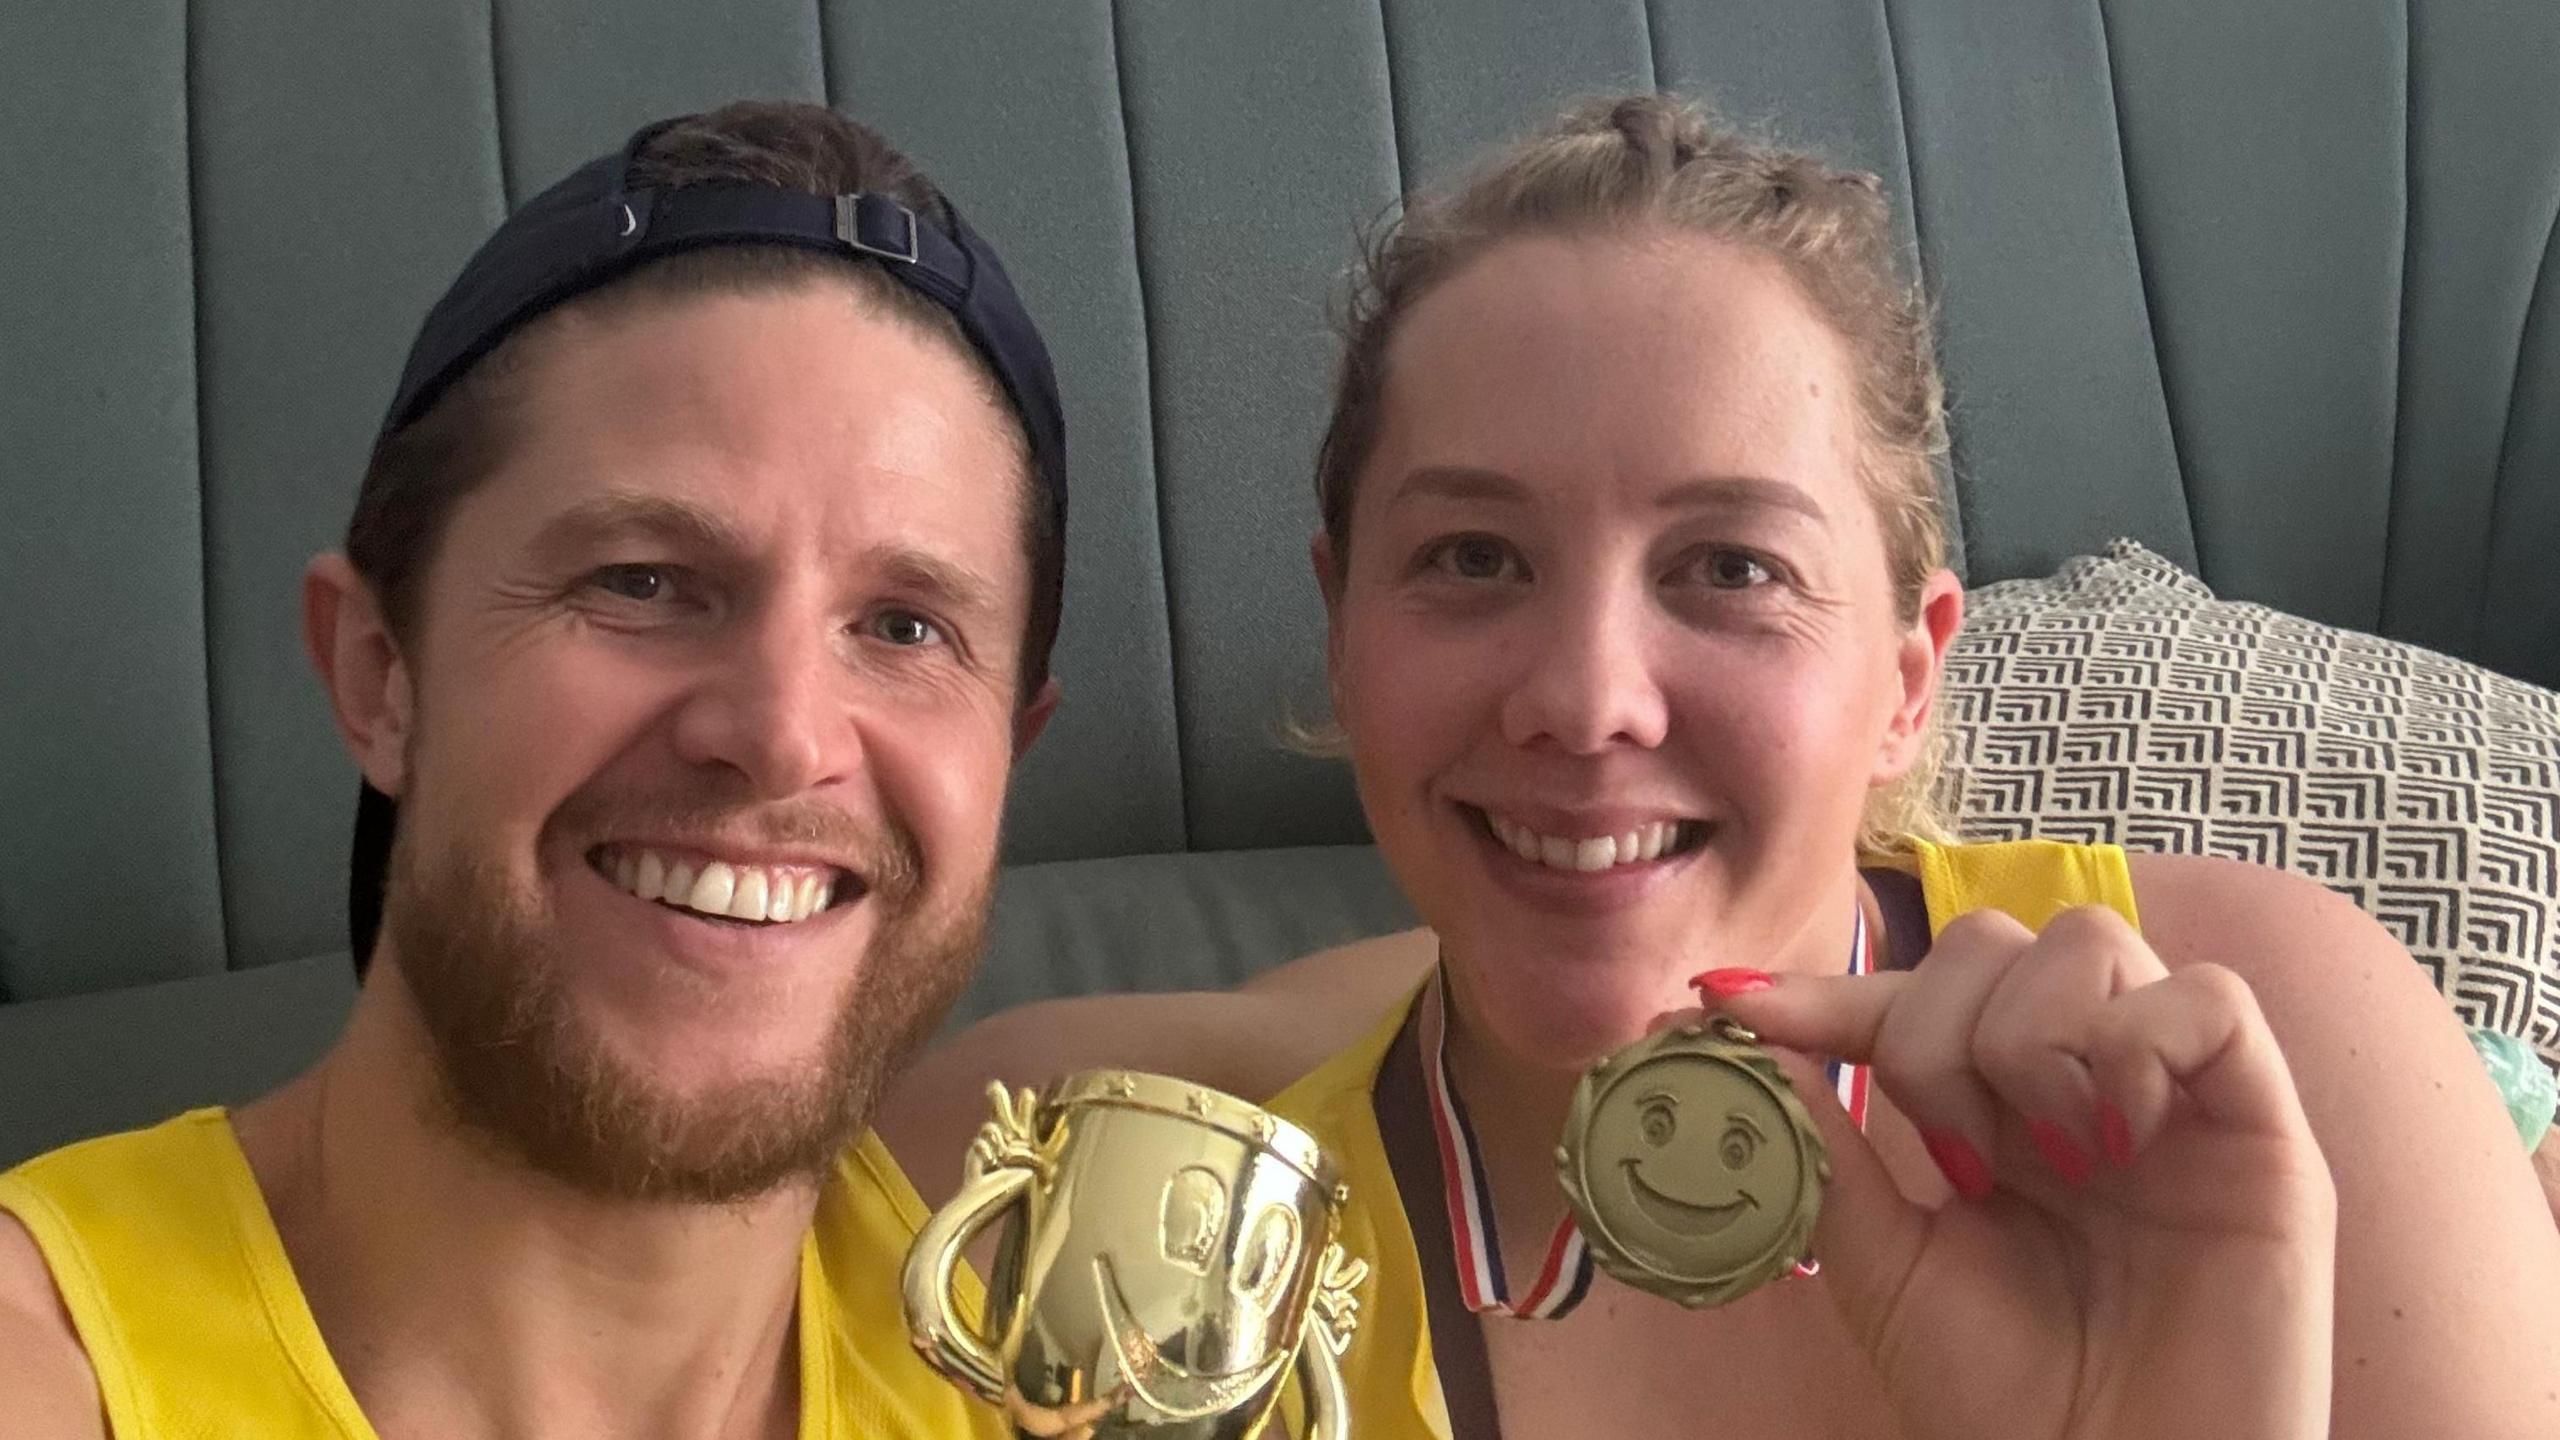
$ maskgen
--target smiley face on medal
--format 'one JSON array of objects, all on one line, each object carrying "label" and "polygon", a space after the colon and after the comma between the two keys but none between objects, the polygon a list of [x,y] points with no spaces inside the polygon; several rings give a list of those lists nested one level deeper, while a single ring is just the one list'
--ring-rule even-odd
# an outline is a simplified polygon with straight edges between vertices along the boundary
[{"label": "smiley face on medal", "polygon": [[1621,1281],[1694,1307],[1726,1303],[1798,1263],[1805,1255],[1828,1172],[1827,1158],[1809,1115],[1775,1062],[1737,1024],[1721,1019],[1711,1027],[1685,1026],[1659,1032],[1604,1059],[1577,1086],[1558,1160],[1561,1181],[1596,1261]]}]

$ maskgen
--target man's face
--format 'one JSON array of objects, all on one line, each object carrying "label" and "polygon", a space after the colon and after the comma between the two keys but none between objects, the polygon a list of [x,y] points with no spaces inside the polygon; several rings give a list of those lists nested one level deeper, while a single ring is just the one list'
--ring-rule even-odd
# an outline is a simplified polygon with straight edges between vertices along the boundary
[{"label": "man's face", "polygon": [[961,354],[836,282],[755,294],[648,299],[561,314],[521,345],[505,460],[451,512],[403,667],[414,698],[385,923],[387,957],[419,1004],[461,1119],[549,1171],[602,1193],[729,1200],[821,1167],[862,1121],[882,1072],[937,1021],[974,961],[996,856],[1000,808],[1016,735],[1016,680],[1030,579],[1021,544],[1024,460],[1015,424]]}]

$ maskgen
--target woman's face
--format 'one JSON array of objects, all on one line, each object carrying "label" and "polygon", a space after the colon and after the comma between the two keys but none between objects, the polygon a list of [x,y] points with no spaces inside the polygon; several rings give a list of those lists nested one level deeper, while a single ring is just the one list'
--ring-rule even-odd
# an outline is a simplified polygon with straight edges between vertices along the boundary
[{"label": "woman's face", "polygon": [[1931,581],[1917,623],[1897,619],[1878,516],[1863,487],[1848,353],[1774,260],[1700,236],[1510,239],[1420,299],[1391,343],[1377,444],[1356,488],[1347,556],[1316,546],[1331,613],[1330,669],[1365,809],[1392,868],[1445,947],[1462,1007],[1514,1056],[1561,1068],[1588,1063],[1685,998],[1685,978],[1705,967],[1836,968],[1845,956],[1854,891],[1853,849],[1868,791],[1911,766],[1940,658],[1962,608],[1952,576]]}]

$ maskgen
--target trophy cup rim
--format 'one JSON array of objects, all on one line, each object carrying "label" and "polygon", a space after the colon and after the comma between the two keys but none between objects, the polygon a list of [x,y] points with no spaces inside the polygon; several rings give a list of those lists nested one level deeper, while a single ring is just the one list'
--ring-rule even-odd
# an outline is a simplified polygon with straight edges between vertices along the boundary
[{"label": "trophy cup rim", "polygon": [[1324,1192],[1331,1203],[1340,1184],[1338,1168],[1319,1142],[1307,1130],[1261,1106],[1204,1085],[1140,1071],[1107,1069],[1078,1072],[1058,1080],[1049,1093],[1048,1104],[1061,1107],[1086,1104],[1143,1110],[1203,1124],[1275,1156]]}]

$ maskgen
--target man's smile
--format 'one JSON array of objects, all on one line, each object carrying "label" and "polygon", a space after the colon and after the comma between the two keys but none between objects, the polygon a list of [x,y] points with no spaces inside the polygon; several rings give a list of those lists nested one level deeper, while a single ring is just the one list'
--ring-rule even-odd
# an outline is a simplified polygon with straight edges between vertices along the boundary
[{"label": "man's smile", "polygon": [[[834,901],[839,884],[849,879],[833,866],[800,864],[753,864],[712,858],[699,852],[615,844],[600,847],[589,856],[589,865],[620,889],[636,897],[713,918],[760,924],[793,924],[825,911]],[[859,885],[847,885],[849,892],[859,894]]]}]

